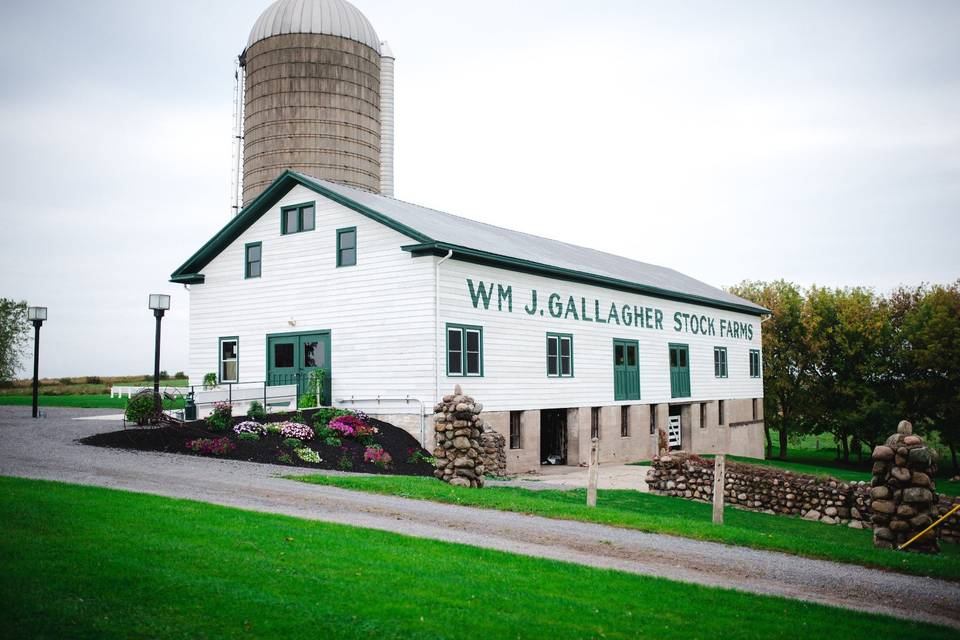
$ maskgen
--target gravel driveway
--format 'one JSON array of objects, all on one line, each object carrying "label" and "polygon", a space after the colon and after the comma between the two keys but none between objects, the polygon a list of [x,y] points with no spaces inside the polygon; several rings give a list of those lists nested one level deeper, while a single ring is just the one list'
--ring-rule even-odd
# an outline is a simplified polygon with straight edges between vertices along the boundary
[{"label": "gravel driveway", "polygon": [[107,414],[106,410],[48,409],[46,419],[32,421],[27,407],[0,407],[0,475],[64,481],[202,501],[249,510],[283,514],[386,531],[706,585],[798,599],[948,625],[960,629],[960,584],[757,550],[591,524],[361,493],[280,479],[297,471],[286,467],[176,455],[113,450],[76,444],[78,438],[119,428],[118,421],[72,419]]}]

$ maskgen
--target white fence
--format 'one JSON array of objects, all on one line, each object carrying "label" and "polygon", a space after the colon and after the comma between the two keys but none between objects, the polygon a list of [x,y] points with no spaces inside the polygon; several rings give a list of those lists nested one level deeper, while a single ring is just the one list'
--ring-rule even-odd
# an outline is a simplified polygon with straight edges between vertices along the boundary
[{"label": "white fence", "polygon": [[[111,398],[117,397],[121,398],[126,397],[128,398],[144,390],[152,390],[154,386],[111,386]],[[160,394],[169,393],[176,395],[186,393],[187,388],[180,386],[160,386]]]}]

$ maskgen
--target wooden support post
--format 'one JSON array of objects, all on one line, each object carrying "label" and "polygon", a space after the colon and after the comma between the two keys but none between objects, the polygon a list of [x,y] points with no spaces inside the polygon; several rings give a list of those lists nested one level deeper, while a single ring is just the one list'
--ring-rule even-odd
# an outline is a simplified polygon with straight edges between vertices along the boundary
[{"label": "wooden support post", "polygon": [[713,495],[713,507],[712,520],[715,525],[723,525],[724,505],[725,465],[725,454],[717,454],[715,457]]},{"label": "wooden support post", "polygon": [[587,507],[595,507],[597,498],[598,464],[599,466],[599,438],[592,438],[591,449],[588,473],[587,502]]}]

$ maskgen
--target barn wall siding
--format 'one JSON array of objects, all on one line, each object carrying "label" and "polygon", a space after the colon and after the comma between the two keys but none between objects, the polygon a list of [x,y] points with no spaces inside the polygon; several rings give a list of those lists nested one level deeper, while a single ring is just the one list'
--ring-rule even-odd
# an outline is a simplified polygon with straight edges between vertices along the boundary
[{"label": "barn wall siding", "polygon": [[[217,370],[219,336],[239,336],[239,381],[263,381],[266,374],[266,334],[331,330],[332,396],[415,396],[429,401],[434,394],[433,347],[430,339],[434,318],[434,271],[432,258],[413,259],[399,248],[411,239],[298,185],[256,222],[204,269],[205,283],[192,286],[190,305],[190,384],[201,384],[204,374]],[[316,201],[316,230],[281,236],[280,211],[283,206]],[[357,227],[358,262],[355,267],[336,268],[336,229]],[[244,279],[244,244],[262,241],[262,278]],[[393,407],[391,412],[407,412],[415,409]]]},{"label": "barn wall siding", "polygon": [[[442,264],[440,277],[441,301],[440,345],[444,344],[443,328],[447,323],[483,326],[484,376],[476,378],[447,377],[447,387],[459,381],[467,392],[482,401],[488,410],[499,411],[645,403],[696,402],[703,400],[763,397],[762,379],[749,376],[749,350],[761,348],[759,317],[531,275],[488,266],[452,260]],[[553,318],[539,313],[547,304],[550,293],[559,293],[564,304],[572,294],[580,312],[580,297],[586,298],[588,313],[594,315],[594,300],[598,300],[604,316],[613,302],[663,310],[663,330],[577,320]],[[639,342],[641,400],[614,402],[613,339],[631,339]],[[674,331],[674,313],[678,311],[752,325],[753,339],[698,335]],[[546,333],[571,333],[574,338],[574,378],[548,378],[546,371]],[[668,343],[689,344],[691,397],[682,399],[671,399]],[[476,309],[466,279],[472,279],[475,293],[481,282],[512,287],[513,312],[508,311],[506,302],[499,311],[496,285],[487,310],[481,301]],[[713,346],[728,348],[728,378],[714,378]],[[529,316],[524,307],[531,303],[531,289],[538,291],[538,312]]]}]

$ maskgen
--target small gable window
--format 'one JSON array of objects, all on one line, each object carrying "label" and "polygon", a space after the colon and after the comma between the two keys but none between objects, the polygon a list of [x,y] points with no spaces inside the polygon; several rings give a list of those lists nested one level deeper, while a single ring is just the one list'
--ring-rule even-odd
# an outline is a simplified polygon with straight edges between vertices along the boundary
[{"label": "small gable window", "polygon": [[356,227],[337,229],[337,266],[342,267],[355,266],[357,263],[357,232]]},{"label": "small gable window", "polygon": [[281,231],[284,235],[307,231],[311,231],[315,229],[315,207],[314,203],[307,203],[288,207],[281,208]]},{"label": "small gable window", "polygon": [[261,276],[262,254],[262,244],[258,242],[245,245],[245,278],[258,278]]}]

